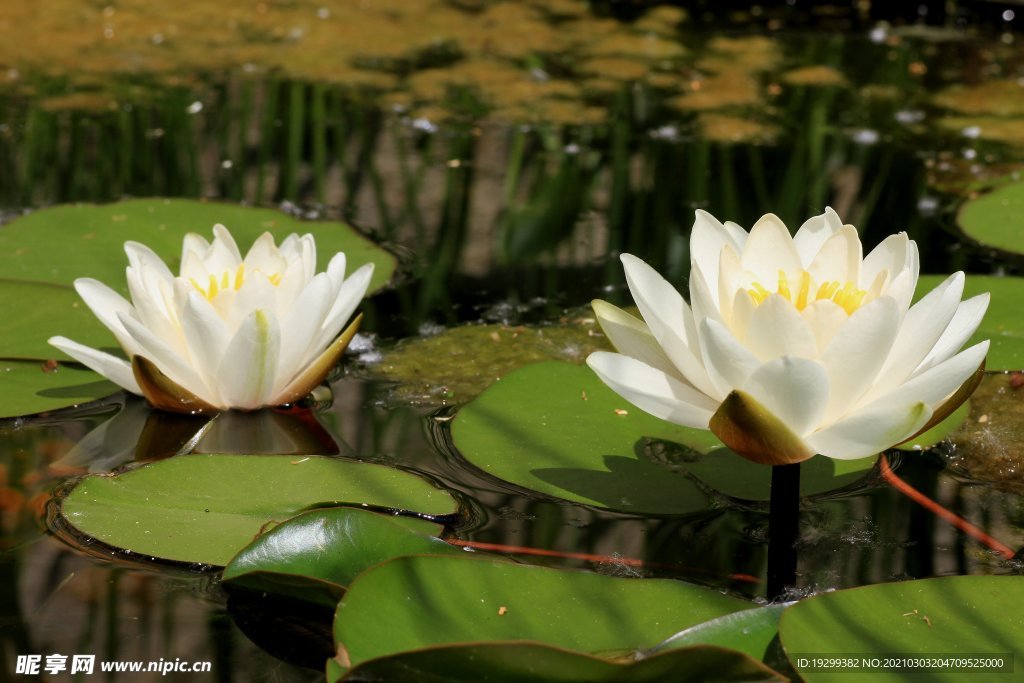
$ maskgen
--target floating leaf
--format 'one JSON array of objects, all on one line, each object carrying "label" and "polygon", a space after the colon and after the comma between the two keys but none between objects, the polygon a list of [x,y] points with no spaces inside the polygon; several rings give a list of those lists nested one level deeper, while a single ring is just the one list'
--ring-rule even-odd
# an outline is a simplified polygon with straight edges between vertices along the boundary
[{"label": "floating leaf", "polygon": [[660,653],[666,650],[697,645],[714,645],[742,652],[758,660],[764,659],[767,649],[778,633],[778,622],[786,605],[778,604],[735,612],[695,625],[672,636],[651,650],[651,653]]},{"label": "floating leaf", "polygon": [[47,343],[49,337],[59,334],[71,337],[86,345],[94,347],[116,347],[113,338],[71,287],[47,283],[0,279],[0,358],[45,360],[49,359],[70,360],[69,356]]},{"label": "floating leaf", "polygon": [[683,628],[749,607],[749,603],[704,587],[665,579],[626,579],[597,574],[517,564],[505,561],[464,557],[413,556],[388,561],[359,575],[339,604],[335,621],[335,638],[353,666],[375,658],[437,645],[489,641],[528,641],[584,653],[619,656],[654,645]]},{"label": "floating leaf", "polygon": [[[967,236],[986,246],[1019,255],[1024,254],[1024,240],[1021,236],[1024,229],[1024,182],[1014,182],[1002,186],[963,203],[957,215],[957,223]],[[972,278],[968,278],[969,284]]]},{"label": "floating leaf", "polygon": [[[454,444],[469,462],[498,478],[555,497],[611,509],[650,514],[690,514],[710,507],[709,500],[690,476],[727,495],[748,500],[768,500],[770,489],[771,468],[752,463],[722,446],[710,432],[678,426],[656,418],[632,406],[605,386],[589,368],[556,361],[529,365],[507,375],[459,411],[451,427]],[[802,465],[802,492],[806,495],[831,490],[853,483],[874,465],[874,457],[843,464],[847,469],[840,471],[832,460],[818,456]]]},{"label": "floating leaf", "polygon": [[[986,292],[991,292],[991,301],[981,325],[965,346],[969,346],[986,339],[992,340],[986,361],[986,370],[1015,370],[1024,369],[1024,316],[1021,311],[1020,303],[1024,298],[1024,278],[970,275],[965,280],[964,299]],[[944,280],[945,276],[928,275],[920,277],[915,297],[919,298],[931,290]],[[1016,233],[1018,247],[1024,254],[1024,244],[1020,240],[1020,233]],[[1024,183],[1020,191],[1022,212],[1024,210]],[[1014,229],[1024,231],[1024,222],[1019,222]],[[1024,217],[1024,211],[1019,216]]]},{"label": "floating leaf", "polygon": [[336,252],[345,251],[349,271],[366,262],[376,263],[369,292],[378,289],[389,280],[396,267],[395,258],[348,226],[338,222],[306,222],[272,209],[260,209],[224,203],[179,199],[135,199],[100,205],[63,205],[39,210],[11,221],[0,233],[0,270],[6,277],[70,285],[77,277],[93,277],[126,294],[124,241],[134,240],[150,246],[176,273],[180,263],[183,236],[192,231],[212,240],[212,226],[217,223],[227,225],[244,253],[260,234],[269,230],[278,242],[289,233],[312,233],[317,241],[318,271],[322,271]]},{"label": "floating leaf", "polygon": [[63,533],[87,537],[145,558],[223,566],[269,524],[282,522],[308,508],[347,504],[411,511],[433,517],[456,514],[457,505],[452,496],[413,474],[380,465],[313,456],[238,455],[191,455],[171,458],[115,475],[92,475],[81,479],[60,502],[61,520],[72,526]]},{"label": "floating leaf", "polygon": [[713,646],[694,646],[667,652],[636,661],[614,661],[537,644],[499,642],[495,643],[477,643],[429,648],[371,660],[352,669],[346,678],[341,679],[342,669],[336,666],[333,677],[328,673],[328,680],[377,681],[415,680],[419,683],[476,683],[484,679],[489,683],[521,683],[525,681],[543,681],[547,683],[662,683],[669,681],[786,681],[785,677],[742,653]]},{"label": "floating leaf", "polygon": [[[780,623],[780,636],[788,657],[799,673],[809,682],[836,680],[839,674],[833,670],[816,671],[801,664],[800,657],[833,657],[846,655],[888,657],[915,655],[1004,657],[1012,672],[1015,658],[1018,666],[1024,655],[1024,618],[1015,607],[1024,599],[1024,582],[1019,577],[975,576],[955,576],[874,585],[822,594],[798,602],[783,613]],[[880,666],[868,672],[842,674],[842,681],[904,681],[915,672],[905,669]],[[966,673],[979,672],[943,666],[926,674],[929,681],[963,681]],[[987,680],[1001,680],[1006,674],[991,674]]]},{"label": "floating leaf", "polygon": [[64,408],[96,400],[118,392],[120,388],[91,371],[64,364],[48,365],[39,361],[9,360],[0,359],[0,418],[27,415]]},{"label": "floating leaf", "polygon": [[345,589],[360,572],[373,565],[398,556],[416,554],[466,554],[461,550],[435,537],[442,530],[439,525],[415,518],[389,517],[369,511],[351,508],[331,508],[302,514],[263,534],[240,552],[225,568],[222,579],[230,584],[311,601],[334,607]]}]

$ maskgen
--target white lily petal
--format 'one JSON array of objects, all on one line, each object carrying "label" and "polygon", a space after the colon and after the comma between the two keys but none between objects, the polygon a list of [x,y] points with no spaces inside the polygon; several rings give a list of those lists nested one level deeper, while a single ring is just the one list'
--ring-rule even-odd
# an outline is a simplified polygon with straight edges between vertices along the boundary
[{"label": "white lily petal", "polygon": [[218,373],[221,383],[221,391],[228,405],[243,409],[256,409],[266,404],[273,388],[280,352],[280,330],[278,322],[273,315],[257,308],[244,320],[229,344],[225,353]]},{"label": "white lily petal", "polygon": [[871,284],[879,273],[886,272],[890,274],[890,281],[906,268],[908,257],[909,239],[907,233],[903,232],[887,237],[880,243],[865,257],[861,267],[861,273],[860,288],[865,289]]},{"label": "white lily petal", "polygon": [[659,274],[643,261],[629,254],[623,254],[621,258],[630,290],[644,320],[668,357],[689,383],[708,394],[714,393],[714,389],[699,358],[699,344],[690,308],[676,289]]},{"label": "white lily petal", "polygon": [[168,281],[155,271],[146,267],[147,259],[143,259],[139,267],[130,266],[126,270],[127,285],[133,301],[136,317],[159,337],[166,340],[175,347],[179,347],[182,341],[178,324],[177,314],[169,304],[173,305],[173,298],[168,296],[168,291],[173,288],[173,279]]},{"label": "white lily petal", "polygon": [[894,344],[882,369],[879,380],[872,389],[873,395],[880,396],[907,379],[934,346],[952,319],[959,305],[964,285],[964,274],[960,272],[952,275],[912,306],[906,314]]},{"label": "white lily petal", "polygon": [[874,395],[872,391],[859,402],[858,409],[871,408],[878,406],[893,406],[906,405],[916,401],[923,401],[931,407],[938,406],[976,372],[984,360],[989,347],[989,341],[986,340],[969,348],[923,372],[887,393],[883,395]]},{"label": "white lily petal", "polygon": [[806,269],[816,282],[827,282],[831,281],[859,283],[862,257],[862,246],[857,234],[856,229],[851,226],[843,226],[825,241]]},{"label": "white lily petal", "polygon": [[828,375],[824,367],[815,361],[791,356],[784,356],[767,362],[755,370],[740,389],[750,395],[784,423],[794,434],[803,437],[819,424],[825,412],[830,390]]},{"label": "white lily petal", "polygon": [[680,425],[706,429],[717,403],[667,374],[634,359],[616,353],[596,352],[588,356],[587,363],[604,383],[630,403],[657,417]]},{"label": "white lily petal", "polygon": [[748,292],[744,289],[738,289],[734,295],[731,310],[731,317],[728,321],[728,326],[736,338],[748,348],[751,348],[747,341],[749,334],[749,329],[750,321],[757,306]]},{"label": "white lily petal", "polygon": [[[276,288],[264,273],[257,271],[248,274],[241,288],[236,291],[226,291],[218,296],[218,300],[214,302],[229,328],[234,332],[241,326],[242,322],[252,314],[254,310],[272,308],[276,310]],[[221,307],[219,298],[225,294],[231,296],[230,305],[226,309]]]},{"label": "white lily petal", "polygon": [[952,319],[932,349],[910,376],[914,376],[946,360],[959,350],[976,331],[990,303],[990,293],[985,293],[971,298],[960,303]]},{"label": "white lily petal", "polygon": [[778,281],[780,271],[790,274],[802,269],[800,257],[785,225],[775,214],[766,214],[759,219],[752,228],[744,246],[741,256],[742,269],[752,272],[762,282],[774,283]]},{"label": "white lily petal", "polygon": [[124,249],[129,261],[129,267],[140,269],[144,268],[152,272],[153,275],[168,281],[172,281],[174,277],[170,270],[164,262],[152,249],[138,242],[133,241],[129,241],[124,244]]},{"label": "white lily petal", "polygon": [[911,436],[927,423],[933,411],[924,401],[913,401],[899,406],[873,407],[851,416],[807,437],[806,442],[818,453],[836,459],[855,459],[873,455]]},{"label": "white lily petal", "polygon": [[690,306],[694,321],[710,318],[724,324],[723,317],[720,312],[717,302],[717,296],[712,295],[712,289],[705,280],[702,272],[698,269],[692,269],[689,282],[690,300]]},{"label": "white lily petal", "polygon": [[181,257],[182,269],[188,260],[193,258],[201,261],[202,257],[210,248],[210,243],[205,238],[198,234],[189,232],[184,238]]},{"label": "white lily petal", "polygon": [[140,395],[143,393],[135,379],[130,364],[124,360],[107,353],[81,344],[62,336],[55,336],[48,339],[48,343],[57,348],[80,363],[103,376],[114,383],[130,392]]},{"label": "white lily petal", "polygon": [[74,281],[74,286],[76,291],[100,322],[112,332],[119,343],[124,347],[130,346],[132,342],[131,337],[118,317],[119,314],[130,314],[133,310],[132,305],[122,296],[106,285],[92,278],[79,278]]},{"label": "white lily petal", "polygon": [[819,354],[823,353],[836,334],[849,319],[849,314],[840,306],[831,300],[823,299],[812,302],[800,313],[814,336]]},{"label": "white lily petal", "polygon": [[302,365],[314,359],[335,339],[345,326],[367,290],[371,280],[374,269],[374,264],[368,262],[356,270],[342,283],[321,326],[319,333],[307,350]]},{"label": "white lily petal", "polygon": [[875,382],[895,340],[899,324],[899,311],[895,300],[889,297],[883,297],[863,306],[855,311],[832,339],[820,357],[820,362],[827,370],[831,389],[829,400],[823,419],[825,423],[833,422],[847,412]]},{"label": "white lily petal", "polygon": [[715,286],[718,281],[718,265],[722,248],[728,245],[738,254],[747,234],[740,229],[743,234],[743,239],[736,240],[735,230],[722,225],[715,217],[703,210],[697,210],[694,223],[691,229],[690,242],[690,257],[693,270],[701,270],[705,273],[707,282]]},{"label": "white lily petal", "polygon": [[[187,346],[189,356],[194,367],[204,377],[216,377],[232,334],[213,306],[204,298],[192,291],[186,300],[181,317],[181,327]],[[212,382],[206,382],[210,403],[222,406],[224,399],[217,384]]]},{"label": "white lily petal", "polygon": [[802,316],[788,300],[777,294],[771,294],[754,310],[751,316],[746,341],[747,346],[763,363],[785,355],[813,358],[817,356],[817,343],[814,335]]},{"label": "white lily petal", "polygon": [[332,282],[335,288],[339,288],[345,279],[346,265],[346,255],[342,252],[338,252],[329,262],[326,271]]},{"label": "white lily petal", "polygon": [[300,294],[291,310],[285,314],[281,328],[280,360],[272,392],[276,393],[294,379],[296,375],[304,369],[310,347],[317,338],[330,306],[334,303],[331,297],[333,293],[330,278],[326,273],[321,273],[313,278]]},{"label": "white lily petal", "polygon": [[803,223],[793,236],[793,241],[801,261],[805,268],[812,262],[826,241],[843,227],[842,221],[831,207],[826,207],[825,212],[817,216],[810,218]]},{"label": "white lily petal", "polygon": [[168,378],[205,401],[215,405],[214,395],[201,375],[180,355],[139,321],[127,315],[121,314],[119,318],[133,338],[139,349],[138,354],[144,356],[160,368]]},{"label": "white lily petal", "polygon": [[275,245],[273,235],[265,231],[255,242],[243,260],[246,270],[250,272],[259,271],[267,275],[284,272],[288,264],[281,255]]},{"label": "white lily petal", "polygon": [[716,387],[718,397],[724,398],[734,389],[742,387],[750,376],[761,364],[757,357],[743,346],[724,325],[714,320],[706,319],[701,322],[702,350],[703,360],[709,376]]},{"label": "white lily petal", "polygon": [[[242,263],[242,258],[238,246],[230,232],[223,224],[215,224],[213,228],[214,239],[204,259],[218,264],[216,270],[232,270]],[[225,259],[225,265],[221,265],[221,259]]]},{"label": "white lily petal", "polygon": [[641,320],[614,305],[601,300],[594,300],[592,304],[595,315],[602,330],[616,350],[623,355],[633,358],[684,381],[678,371],[661,348],[645,323]]},{"label": "white lily petal", "polygon": [[748,236],[749,236],[747,231],[735,222],[729,221],[725,221],[722,225],[731,239],[734,246],[742,250]]}]

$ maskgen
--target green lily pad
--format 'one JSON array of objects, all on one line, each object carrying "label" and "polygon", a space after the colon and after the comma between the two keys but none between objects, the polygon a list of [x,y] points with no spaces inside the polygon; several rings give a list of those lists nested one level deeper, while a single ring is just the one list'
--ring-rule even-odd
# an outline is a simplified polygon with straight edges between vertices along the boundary
[{"label": "green lily pad", "polygon": [[[1024,601],[1024,580],[1015,576],[955,576],[875,585],[821,594],[796,603],[783,613],[780,623],[780,637],[790,662],[807,681],[834,681],[840,677],[835,670],[815,670],[810,662],[801,663],[801,658],[856,656],[857,660],[873,656],[885,658],[917,655],[1001,657],[1010,665],[1000,674],[991,673],[977,680],[1010,680],[1005,674],[1024,661],[1024,615],[1014,607]],[[841,674],[842,681],[896,682],[908,680],[908,676],[923,674],[892,666],[881,666],[873,670]],[[981,672],[947,666],[928,672],[927,681],[964,681]]]},{"label": "green lily pad", "polygon": [[88,346],[117,348],[112,335],[98,321],[72,287],[47,283],[0,279],[0,358],[36,360],[72,360],[67,355],[47,343],[50,337],[58,334],[68,336]]},{"label": "green lily pad", "polygon": [[339,222],[305,222],[276,210],[196,200],[155,198],[127,200],[103,205],[62,205],[37,211],[13,220],[0,231],[0,273],[12,278],[70,285],[77,277],[93,277],[126,294],[124,241],[134,240],[147,245],[163,258],[174,273],[179,268],[183,236],[192,231],[212,240],[212,228],[217,223],[227,225],[244,253],[260,234],[270,230],[278,242],[289,233],[312,233],[317,241],[318,270],[323,270],[335,252],[345,251],[349,270],[367,262],[374,262],[375,268],[369,291],[376,291],[390,279],[396,267],[395,257],[362,236],[351,227]]},{"label": "green lily pad", "polygon": [[[986,370],[1015,370],[1024,369],[1024,317],[1021,313],[1020,303],[1024,298],[1024,278],[974,275],[967,275],[964,294],[964,299],[986,292],[991,292],[991,302],[979,328],[966,344],[965,348],[986,339],[990,340],[991,344],[986,361]],[[946,276],[926,275],[920,277],[915,297],[920,298],[943,281]],[[1016,229],[1024,230],[1024,223],[1020,223]],[[1024,242],[1020,247],[1024,251]]]},{"label": "green lily pad", "polygon": [[[496,477],[551,496],[605,508],[648,514],[689,514],[709,508],[711,504],[694,478],[726,495],[747,500],[769,500],[771,469],[751,462],[725,448],[709,431],[690,429],[655,418],[634,407],[605,386],[588,367],[561,362],[545,362],[526,366],[505,376],[458,412],[451,426],[454,445],[469,462]],[[840,488],[856,481],[874,465],[875,457],[843,463],[818,456],[802,466],[802,494],[807,495]]]},{"label": "green lily pad", "polygon": [[633,661],[615,661],[532,643],[499,642],[464,644],[431,648],[370,660],[354,668],[342,679],[343,670],[333,659],[329,662],[328,681],[392,681],[413,680],[419,683],[476,683],[484,679],[490,683],[521,683],[525,681],[543,681],[547,683],[647,683],[717,681],[786,681],[784,676],[742,653],[713,646],[693,646]]},{"label": "green lily pad", "polygon": [[352,666],[380,657],[432,646],[487,641],[527,641],[584,653],[613,656],[652,646],[684,628],[749,607],[749,603],[705,587],[665,579],[626,579],[597,574],[517,564],[505,561],[462,557],[410,556],[389,561],[365,571],[354,581],[338,606],[334,627],[336,641]]},{"label": "green lily pad", "polygon": [[961,229],[967,236],[984,245],[1017,255],[1024,255],[1024,200],[1024,182],[1014,182],[1002,186],[963,203],[960,208],[957,217],[957,222]]},{"label": "green lily pad", "polygon": [[237,455],[190,455],[171,458],[115,475],[91,475],[80,480],[60,502],[61,520],[71,526],[63,535],[85,536],[144,558],[224,566],[269,524],[281,522],[309,508],[341,505],[374,506],[432,516],[447,516],[457,513],[457,504],[452,496],[413,474],[374,464],[312,456]]},{"label": "green lily pad", "polygon": [[104,379],[94,372],[71,365],[57,364],[52,369],[38,361],[12,360],[0,359],[0,418],[16,417],[65,408],[96,400],[121,391],[118,386]]},{"label": "green lily pad", "polygon": [[649,654],[660,653],[667,650],[698,645],[713,645],[742,652],[759,661],[763,659],[770,644],[778,636],[778,622],[786,605],[778,604],[734,612],[691,627],[672,636],[651,650]]},{"label": "green lily pad", "polygon": [[373,565],[398,556],[416,554],[466,554],[461,550],[435,537],[442,530],[439,525],[416,518],[387,516],[354,508],[331,508],[302,514],[261,535],[232,559],[223,572],[222,578],[226,583],[324,604],[332,608],[336,605],[344,590],[360,572]]}]

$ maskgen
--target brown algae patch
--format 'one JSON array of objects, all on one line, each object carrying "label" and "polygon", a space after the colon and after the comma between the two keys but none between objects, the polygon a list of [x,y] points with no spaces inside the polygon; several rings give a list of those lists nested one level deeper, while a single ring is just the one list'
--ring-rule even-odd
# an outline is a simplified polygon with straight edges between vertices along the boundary
[{"label": "brown algae patch", "polygon": [[1024,494],[1024,374],[1017,372],[987,374],[971,399],[971,412],[967,420],[951,437],[954,448],[949,464],[955,470],[973,479],[989,483],[997,489],[1017,494]]},{"label": "brown algae patch", "polygon": [[708,47],[709,53],[696,62],[697,75],[689,78],[684,84],[683,94],[669,100],[667,104],[681,110],[698,112],[732,108],[750,108],[762,106],[766,99],[765,90],[760,81],[762,73],[774,69],[782,59],[781,49],[776,41],[763,37],[741,38],[729,38],[719,37],[710,41]]},{"label": "brown algae patch", "polygon": [[781,80],[789,85],[819,87],[844,87],[848,85],[847,79],[837,70],[831,67],[822,65],[815,65],[794,69],[786,72],[781,76]]},{"label": "brown algae patch", "polygon": [[435,336],[402,341],[385,353],[381,361],[364,371],[370,378],[396,381],[390,398],[393,402],[416,405],[436,405],[459,404],[469,401],[501,377],[519,367],[544,360],[560,360],[582,363],[591,352],[611,348],[592,317],[574,317],[554,325],[539,326],[468,325],[449,329]]},{"label": "brown algae patch", "polygon": [[174,84],[201,87],[197,81],[178,83],[181,74],[205,74],[241,71],[251,74],[278,74],[298,80],[344,86],[383,95],[408,90],[408,108],[443,104],[468,91],[490,110],[523,119],[537,119],[530,104],[540,102],[539,110],[553,110],[564,121],[603,121],[607,115],[596,116],[577,83],[581,76],[635,82],[656,71],[681,73],[677,63],[686,53],[676,30],[686,14],[677,8],[654,8],[632,24],[594,16],[587,0],[517,1],[378,0],[356,3],[346,0],[263,0],[242,5],[212,4],[195,0],[161,3],[139,0],[86,4],[78,0],[53,0],[38,6],[0,2],[0,63],[5,74],[18,74],[11,86],[25,88],[25,82],[41,75],[63,78],[68,87],[46,105],[50,109],[97,110],[96,101],[77,94],[81,90],[116,99],[125,82],[139,83],[139,76],[149,76],[151,87]]},{"label": "brown algae patch", "polygon": [[755,107],[761,105],[764,100],[763,90],[755,77],[744,72],[732,71],[693,81],[690,85],[690,92],[669,100],[670,105],[685,111],[702,111],[715,110],[733,107]]},{"label": "brown algae patch", "polygon": [[761,143],[768,142],[776,138],[780,132],[776,126],[747,118],[708,112],[698,115],[697,122],[703,133],[704,137],[714,142],[731,143]]},{"label": "brown algae patch", "polygon": [[1017,80],[1004,79],[991,81],[974,86],[954,86],[938,93],[932,98],[934,103],[940,106],[962,114],[1005,117],[1024,116],[1024,83]]},{"label": "brown algae patch", "polygon": [[942,129],[958,132],[968,137],[1020,147],[1024,145],[1024,118],[964,117],[946,117],[939,119],[936,123]]}]

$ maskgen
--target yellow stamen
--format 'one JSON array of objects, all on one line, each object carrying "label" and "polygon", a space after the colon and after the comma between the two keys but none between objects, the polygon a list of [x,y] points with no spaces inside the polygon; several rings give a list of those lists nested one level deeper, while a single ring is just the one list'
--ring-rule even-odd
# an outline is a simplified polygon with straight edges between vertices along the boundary
[{"label": "yellow stamen", "polygon": [[823,283],[819,288],[816,296],[816,300],[824,300],[831,299],[841,284],[837,281],[833,281],[831,282]]},{"label": "yellow stamen", "polygon": [[[802,311],[813,301],[823,300],[831,300],[850,314],[862,305],[868,292],[859,288],[851,280],[844,283],[837,281],[824,282],[819,285],[815,283],[808,271],[802,269],[794,280],[795,292],[790,288],[790,278],[783,270],[779,271],[776,293],[792,303],[796,309]],[[772,293],[759,282],[753,282],[747,291],[756,305],[763,303]]]},{"label": "yellow stamen", "polygon": [[[213,301],[221,291],[233,290],[237,291],[241,289],[245,281],[245,267],[242,263],[233,273],[228,270],[222,272],[219,278],[213,274],[209,275],[208,286],[204,287],[192,277],[189,281],[208,301]],[[275,273],[268,276],[269,282],[275,286],[279,286],[283,278],[283,273]],[[768,292],[764,292],[766,297]]]},{"label": "yellow stamen", "polygon": [[767,290],[759,283],[756,282],[752,284],[754,289],[748,290],[755,303],[759,305],[764,302],[771,293]]},{"label": "yellow stamen", "polygon": [[803,310],[807,304],[807,300],[811,284],[810,274],[806,271],[801,271],[800,278],[800,284],[796,300],[795,305],[798,310]]},{"label": "yellow stamen", "polygon": [[792,301],[791,293],[790,292],[786,275],[784,271],[780,269],[778,282],[777,293],[781,295],[788,300]]}]

